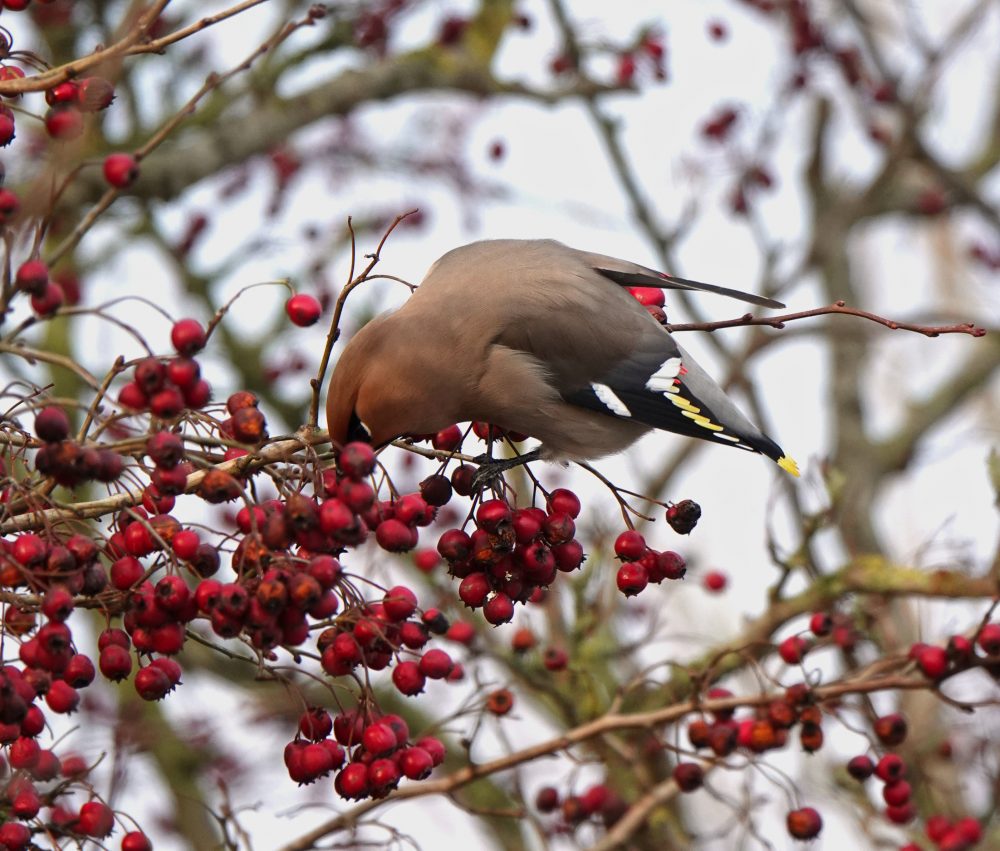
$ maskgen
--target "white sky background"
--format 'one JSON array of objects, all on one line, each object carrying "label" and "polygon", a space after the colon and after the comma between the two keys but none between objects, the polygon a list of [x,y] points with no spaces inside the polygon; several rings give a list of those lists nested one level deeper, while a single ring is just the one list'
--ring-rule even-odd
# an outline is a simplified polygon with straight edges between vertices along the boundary
[{"label": "white sky background", "polygon": [[[447,190],[399,176],[365,177],[344,191],[323,177],[301,182],[271,233],[276,247],[233,274],[226,291],[283,275],[295,265],[303,223],[400,204],[428,197],[433,218],[430,230],[391,238],[381,269],[417,282],[436,257],[454,246],[483,237],[554,237],[570,244],[656,266],[653,253],[628,216],[627,206],[585,114],[573,103],[553,109],[512,102],[483,108],[466,150],[484,178],[508,186],[509,198],[475,206],[473,224]],[[627,4],[574,0],[569,5],[585,36],[625,40],[639,21],[659,22],[666,35],[671,82],[614,100],[638,174],[664,220],[672,222],[693,193],[703,215],[680,249],[678,274],[749,290],[756,287],[760,257],[741,220],[729,216],[726,202],[734,177],[720,154],[696,182],[683,162],[706,151],[697,129],[717,103],[743,103],[750,124],[789,72],[785,52],[775,44],[773,27],[736,2],[638,0]],[[730,591],[716,598],[705,594],[696,575],[682,587],[650,588],[629,606],[663,610],[673,634],[690,639],[723,639],[765,606],[764,591],[774,575],[763,544],[781,472],[763,457],[710,447],[677,483],[671,498],[694,497],[705,513],[692,539],[680,541],[659,521],[649,543],[681,550],[698,569],[717,567],[730,575]],[[895,556],[906,561],[928,546],[937,561],[959,551],[980,563],[995,545],[998,528],[983,462],[996,437],[996,420],[974,415],[996,410],[996,392],[965,409],[923,446],[918,465],[891,490],[878,521]],[[979,269],[956,267],[971,280],[951,281],[933,266],[934,243],[949,238],[939,224],[901,221],[867,231],[852,246],[871,308],[902,319],[928,308],[961,309],[961,318],[996,325],[998,281]],[[823,503],[815,466],[829,445],[825,384],[830,366],[815,345],[789,342],[772,348],[753,373],[775,424],[772,435],[804,468],[799,487],[813,506]],[[932,339],[885,330],[872,363],[871,399],[880,405],[879,426],[889,429],[905,411],[907,395],[925,390],[976,342],[967,337]],[[1000,15],[995,14],[963,51],[965,60],[951,67],[933,110],[934,140],[943,150],[961,152],[981,135],[983,94],[976,83],[993,78]],[[308,799],[334,798],[327,782],[301,793],[287,779],[280,764],[280,740],[267,758],[276,760],[274,773],[257,759],[262,776],[239,791],[241,802],[263,804],[242,820],[262,850],[300,832],[325,812],[280,819],[273,814]],[[795,176],[805,152],[802,113],[796,108],[783,117],[789,127],[772,159],[780,189],[760,197],[769,233],[791,243],[801,234],[805,215]],[[220,207],[214,186],[201,186],[162,216],[181,232],[189,210],[217,209],[199,256],[210,262],[243,237],[246,222],[262,220],[266,192],[254,191],[231,207]],[[389,817],[422,847],[453,848],[479,843],[471,823],[443,801],[391,808]],[[536,24],[531,33],[509,36],[500,59],[501,72],[545,85],[552,37],[543,3],[521,4]],[[95,302],[122,292],[123,281],[141,281],[171,304],[170,281],[143,251],[132,251],[90,291]],[[264,6],[212,32],[222,70],[242,57],[264,31],[271,9]],[[625,486],[635,480],[634,471],[676,447],[680,438],[656,433],[625,457],[602,461],[601,470]],[[840,127],[834,167],[847,180],[868,174],[876,162],[857,128]],[[356,120],[372,137],[389,139],[413,124],[413,107],[403,103],[363,110]],[[226,319],[251,333],[279,308],[285,296],[256,289]],[[917,4],[932,34],[968,3],[930,0]],[[711,318],[728,318],[745,312],[741,304],[706,295],[695,297]],[[442,3],[407,34],[416,43],[435,28],[439,16],[471,5]],[[615,517],[613,501],[575,473],[572,478],[590,494],[586,510]],[[319,355],[322,332],[288,328],[290,346]],[[841,849],[849,838],[842,825],[830,824],[813,849]],[[536,723],[504,722],[522,745],[546,736]],[[803,285],[787,296],[791,310],[819,306],[816,291]],[[682,341],[711,372],[718,371],[708,348],[690,333]],[[253,762],[260,740],[237,725],[233,740]],[[122,342],[99,333],[95,356],[108,363]],[[181,717],[198,684],[191,682],[165,706]],[[706,23],[718,19],[728,24],[729,38],[720,44],[708,39]],[[824,804],[821,756],[810,771],[818,797],[804,802]],[[489,161],[486,150],[494,138],[503,140],[507,154],[498,165]],[[764,831],[778,848],[784,847],[784,826],[768,819]],[[452,102],[425,98],[422,110],[460,110]],[[234,389],[217,364],[216,393],[222,398]],[[213,705],[237,702],[240,692],[203,695]],[[531,790],[554,762],[527,771]],[[96,231],[87,244],[95,251],[114,233]],[[387,304],[402,297],[401,288],[381,285]],[[342,281],[348,266],[343,256],[329,276]],[[768,761],[793,767],[799,758],[784,753]],[[781,794],[766,786],[780,816],[785,807]],[[444,685],[433,683],[430,696],[447,700]],[[310,131],[303,140],[326,138],[326,131]],[[543,482],[562,474],[545,468]]]}]

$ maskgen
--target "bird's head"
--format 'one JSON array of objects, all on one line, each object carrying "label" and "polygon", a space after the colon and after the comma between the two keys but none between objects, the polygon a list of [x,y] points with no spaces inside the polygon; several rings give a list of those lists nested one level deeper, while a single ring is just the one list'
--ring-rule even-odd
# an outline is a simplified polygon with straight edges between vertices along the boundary
[{"label": "bird's head", "polygon": [[365,401],[370,398],[371,373],[377,370],[377,343],[381,335],[377,333],[376,323],[369,323],[351,339],[334,368],[326,398],[326,420],[332,442],[336,447],[359,440],[377,447],[394,439],[399,435],[381,433],[385,430],[378,427],[379,423],[369,420],[374,412],[365,410]]},{"label": "bird's head", "polygon": [[359,439],[379,448],[404,435],[433,433],[452,423],[442,411],[442,400],[447,394],[436,389],[436,371],[426,365],[427,341],[418,328],[396,319],[396,314],[384,314],[366,325],[351,339],[338,360],[330,380],[327,402],[327,423],[331,441],[337,446]]}]

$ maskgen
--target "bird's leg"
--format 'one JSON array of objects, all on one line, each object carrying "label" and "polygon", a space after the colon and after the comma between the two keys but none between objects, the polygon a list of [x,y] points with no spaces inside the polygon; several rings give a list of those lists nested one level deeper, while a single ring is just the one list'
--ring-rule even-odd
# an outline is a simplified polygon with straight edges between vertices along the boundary
[{"label": "bird's leg", "polygon": [[541,455],[541,446],[531,451],[511,458],[501,459],[493,459],[490,454],[482,455],[473,460],[480,466],[473,479],[473,492],[477,491],[484,487],[508,470],[539,459]]}]

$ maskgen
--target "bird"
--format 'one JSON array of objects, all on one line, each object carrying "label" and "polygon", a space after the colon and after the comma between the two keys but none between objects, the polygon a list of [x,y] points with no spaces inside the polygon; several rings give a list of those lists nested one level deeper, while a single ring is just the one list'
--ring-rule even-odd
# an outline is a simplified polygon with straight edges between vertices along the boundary
[{"label": "bird", "polygon": [[347,343],[332,372],[326,401],[329,437],[337,447],[358,439],[379,448],[401,437],[433,434],[457,422],[484,422],[540,440],[536,450],[502,462],[504,468],[535,459],[583,462],[621,451],[654,428],[762,454],[796,477],[797,463],[739,410],[717,383],[627,289],[636,286],[715,293],[769,308],[785,307],[771,298],[669,275],[638,264],[573,248],[552,239],[496,239],[479,241],[453,249],[438,259],[403,306],[370,320]]}]

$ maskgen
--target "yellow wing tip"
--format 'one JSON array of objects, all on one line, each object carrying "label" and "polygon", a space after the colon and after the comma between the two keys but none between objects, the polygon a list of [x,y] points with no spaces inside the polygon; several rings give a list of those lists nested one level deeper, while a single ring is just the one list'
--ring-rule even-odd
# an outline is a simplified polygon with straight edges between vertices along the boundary
[{"label": "yellow wing tip", "polygon": [[782,457],[777,460],[777,464],[788,473],[795,477],[800,477],[800,472],[797,464],[791,457],[782,455]]}]

